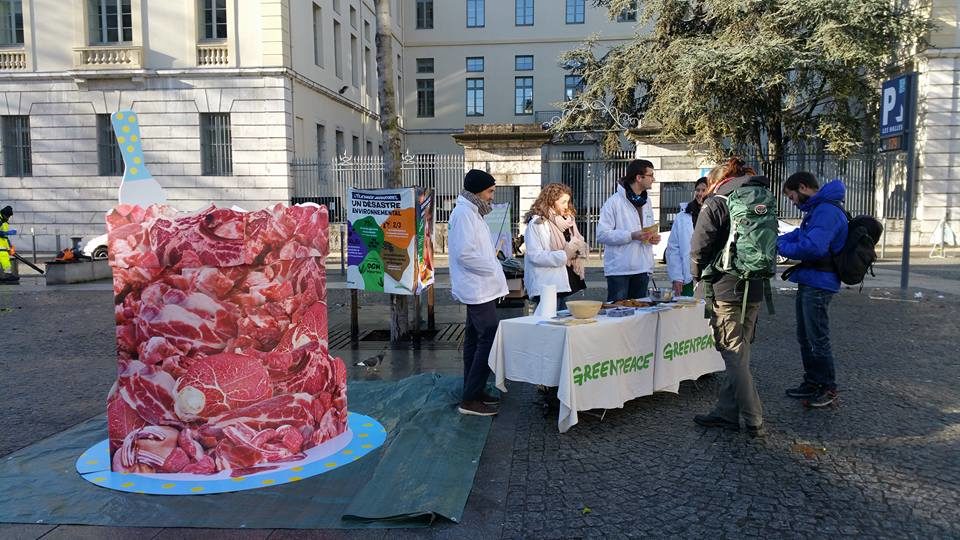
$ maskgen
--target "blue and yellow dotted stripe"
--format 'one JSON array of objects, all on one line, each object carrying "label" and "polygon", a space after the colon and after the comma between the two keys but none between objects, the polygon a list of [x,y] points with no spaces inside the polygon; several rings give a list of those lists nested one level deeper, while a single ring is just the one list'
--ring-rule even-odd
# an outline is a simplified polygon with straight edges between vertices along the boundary
[{"label": "blue and yellow dotted stripe", "polygon": [[380,423],[371,417],[351,412],[348,416],[348,433],[353,434],[348,442],[328,455],[317,456],[305,463],[279,464],[282,468],[244,477],[226,478],[197,475],[173,475],[122,473],[110,471],[109,440],[104,440],[90,448],[79,457],[76,463],[76,470],[85,480],[102,487],[132,493],[162,495],[190,495],[211,494],[256,489],[295,482],[333,470],[356,461],[384,444],[387,433]]},{"label": "blue and yellow dotted stripe", "polygon": [[114,130],[117,143],[120,149],[125,168],[122,181],[146,180],[152,177],[145,164],[141,141],[138,116],[131,110],[121,110],[111,114],[111,122]]}]

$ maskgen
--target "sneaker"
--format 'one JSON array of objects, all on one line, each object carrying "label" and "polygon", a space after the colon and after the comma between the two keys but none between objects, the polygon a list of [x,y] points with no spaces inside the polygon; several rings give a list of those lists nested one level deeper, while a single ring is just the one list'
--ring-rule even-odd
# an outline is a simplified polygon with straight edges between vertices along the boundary
[{"label": "sneaker", "polygon": [[766,434],[766,431],[763,424],[756,426],[746,426],[746,432],[750,438],[765,438]]},{"label": "sneaker", "polygon": [[735,423],[718,416],[708,414],[706,415],[696,415],[693,419],[696,424],[703,427],[712,428],[717,427],[730,430],[737,431],[739,430],[739,423]]},{"label": "sneaker", "polygon": [[823,408],[832,405],[838,398],[838,393],[834,390],[823,390],[814,397],[806,401],[805,400],[805,405],[810,408]]},{"label": "sneaker", "polygon": [[819,392],[819,387],[815,384],[804,381],[799,386],[785,390],[788,397],[800,399],[809,399],[815,397]]},{"label": "sneaker", "polygon": [[488,416],[493,416],[497,414],[497,409],[486,404],[481,401],[464,401],[459,404],[458,411],[459,413],[465,415]]},{"label": "sneaker", "polygon": [[496,406],[500,404],[500,397],[492,395],[488,393],[484,392],[481,396],[481,401],[486,405],[492,406]]}]

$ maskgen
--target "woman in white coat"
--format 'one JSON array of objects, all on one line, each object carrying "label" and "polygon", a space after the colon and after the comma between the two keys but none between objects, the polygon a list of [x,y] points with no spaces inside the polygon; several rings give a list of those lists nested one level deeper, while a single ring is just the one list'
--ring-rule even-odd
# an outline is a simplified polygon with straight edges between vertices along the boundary
[{"label": "woman in white coat", "polygon": [[693,283],[690,260],[690,243],[703,198],[707,191],[708,177],[702,177],[696,181],[694,199],[688,203],[680,203],[680,210],[673,223],[665,252],[668,276],[672,283],[673,290],[676,295],[693,296]]},{"label": "woman in white coat", "polygon": [[572,193],[568,186],[553,182],[544,187],[525,217],[526,227],[524,237],[526,252],[524,258],[524,283],[529,297],[537,303],[545,285],[552,285],[556,287],[559,308],[565,307],[565,297],[586,288],[584,262],[590,250],[577,228],[571,197]]}]

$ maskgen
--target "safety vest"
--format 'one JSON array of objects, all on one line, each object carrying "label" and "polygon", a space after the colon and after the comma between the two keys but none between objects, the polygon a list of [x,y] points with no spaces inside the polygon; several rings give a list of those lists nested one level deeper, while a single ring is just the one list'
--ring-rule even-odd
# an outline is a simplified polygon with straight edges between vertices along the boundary
[{"label": "safety vest", "polygon": [[[9,239],[5,236],[0,236],[0,251],[9,251],[10,245],[11,245]],[[9,222],[4,221],[0,226],[0,231],[4,232],[8,232],[10,229]]]}]

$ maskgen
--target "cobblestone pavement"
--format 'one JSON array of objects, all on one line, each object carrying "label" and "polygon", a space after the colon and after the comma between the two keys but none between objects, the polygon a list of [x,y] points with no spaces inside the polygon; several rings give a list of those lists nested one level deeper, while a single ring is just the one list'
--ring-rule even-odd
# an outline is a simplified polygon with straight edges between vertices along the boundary
[{"label": "cobblestone pavement", "polygon": [[[623,409],[609,410],[603,420],[586,415],[566,435],[556,432],[556,410],[545,410],[532,386],[513,382],[495,421],[461,525],[441,524],[426,530],[346,531],[210,531],[35,525],[0,525],[1,538],[342,538],[549,538],[663,536],[690,537],[712,536],[819,537],[830,535],[882,537],[960,537],[960,357],[955,348],[960,330],[960,297],[947,293],[926,295],[921,302],[902,301],[885,290],[844,291],[830,308],[842,403],[833,410],[806,411],[782,392],[800,380],[800,360],[794,336],[793,291],[778,291],[775,316],[763,314],[752,362],[769,432],[765,440],[750,440],[744,434],[703,429],[691,424],[692,415],[709,410],[722,374],[683,383],[679,395],[659,394],[631,401]],[[8,413],[0,417],[0,457],[103,411],[105,395],[114,377],[111,299],[108,292],[93,290],[26,291],[0,290],[0,320],[8,332],[7,354],[0,358],[0,393]],[[418,371],[457,372],[460,360],[455,350],[418,353],[392,351],[382,376],[398,377]],[[462,321],[462,310],[452,306],[438,310],[438,321]],[[385,309],[369,306],[363,314],[365,321],[383,320]],[[352,378],[370,378],[353,368]],[[342,313],[332,313],[333,323],[343,318]]]}]

